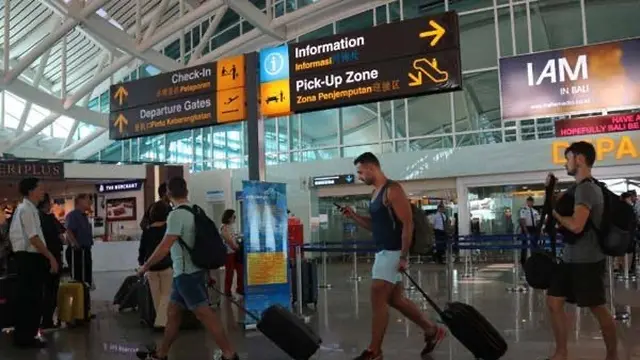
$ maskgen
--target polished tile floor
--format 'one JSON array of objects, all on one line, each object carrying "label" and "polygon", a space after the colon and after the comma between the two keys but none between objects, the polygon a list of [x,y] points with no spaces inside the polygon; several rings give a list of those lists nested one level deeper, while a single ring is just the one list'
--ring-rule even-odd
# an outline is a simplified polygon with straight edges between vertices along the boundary
[{"label": "polished tile floor", "polygon": [[[509,265],[485,265],[471,278],[463,277],[455,270],[452,299],[473,304],[482,312],[502,331],[510,346],[505,359],[532,359],[545,358],[552,350],[551,336],[543,295],[535,291],[518,293],[506,291],[512,284],[512,271]],[[97,273],[96,278],[98,289],[92,294],[98,318],[88,328],[60,330],[46,336],[50,343],[50,348],[37,351],[12,349],[5,334],[0,340],[0,359],[21,360],[116,360],[134,359],[136,348],[155,342],[159,337],[141,326],[135,313],[117,313],[108,305],[126,273]],[[320,290],[318,310],[306,310],[313,326],[323,338],[323,345],[315,359],[340,360],[351,359],[366,346],[369,338],[370,308],[368,293],[367,263],[359,267],[363,278],[360,282],[348,281],[351,265],[331,264],[328,270],[328,278],[332,288]],[[223,321],[240,352],[242,359],[261,360],[286,360],[286,356],[255,331],[242,331],[239,324],[238,310],[225,300],[221,309]],[[572,359],[604,360],[604,348],[598,328],[588,311],[579,311],[569,308],[573,329],[570,339],[571,343]],[[406,322],[397,312],[392,313],[384,348],[386,360],[420,359],[421,335],[415,326]],[[633,315],[640,314],[640,291],[635,284],[617,283],[619,300],[627,303],[632,316],[630,321],[618,324],[621,350],[621,359],[640,359],[640,322],[634,322]],[[217,347],[203,330],[184,331],[172,350],[170,360],[211,359]],[[445,269],[429,265],[421,265],[412,267],[412,273],[440,303],[447,302],[448,295]],[[474,359],[457,341],[450,338],[433,355],[433,359]],[[415,290],[409,293],[433,319],[437,318]]]}]

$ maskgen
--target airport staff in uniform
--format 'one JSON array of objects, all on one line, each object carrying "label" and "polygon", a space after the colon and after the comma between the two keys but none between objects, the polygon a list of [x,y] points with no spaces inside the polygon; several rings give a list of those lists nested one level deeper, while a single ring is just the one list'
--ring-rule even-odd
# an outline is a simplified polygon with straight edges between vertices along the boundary
[{"label": "airport staff in uniform", "polygon": [[444,256],[446,251],[447,231],[449,223],[449,220],[446,213],[446,209],[443,203],[440,203],[437,208],[437,212],[429,217],[434,229],[434,233],[436,244],[436,261],[442,264],[445,262]]},{"label": "airport staff in uniform", "polygon": [[[523,247],[529,244],[537,244],[538,240],[537,226],[540,220],[540,214],[534,207],[534,200],[531,196],[526,199],[526,205],[520,209],[520,224],[522,235],[522,243]],[[527,258],[527,249],[523,248],[521,251],[521,264],[524,264]]]}]

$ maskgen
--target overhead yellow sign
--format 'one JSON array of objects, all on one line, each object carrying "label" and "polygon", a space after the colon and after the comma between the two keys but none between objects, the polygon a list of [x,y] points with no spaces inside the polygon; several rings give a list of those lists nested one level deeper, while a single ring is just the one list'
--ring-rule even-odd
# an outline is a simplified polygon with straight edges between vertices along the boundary
[{"label": "overhead yellow sign", "polygon": [[438,62],[436,58],[430,60],[426,58],[420,58],[413,61],[413,68],[417,71],[413,72],[409,72],[408,74],[410,81],[409,86],[413,87],[423,85],[423,75],[427,77],[430,81],[437,84],[446,82],[449,78],[449,73],[445,71],[438,68]]},{"label": "overhead yellow sign", "polygon": [[128,96],[128,93],[124,86],[119,86],[119,87],[115,93],[114,96],[114,100],[117,100],[119,105],[122,106],[122,105],[124,101]]},{"label": "overhead yellow sign", "polygon": [[[584,140],[592,143],[596,150],[596,160],[601,161],[605,159],[605,157],[611,155],[617,160],[629,158],[638,158],[638,153],[637,146],[629,136],[622,136],[618,139],[607,137],[598,137],[594,139],[584,139]],[[554,141],[551,147],[553,163],[560,165],[565,163],[566,161],[564,154],[565,150],[569,147],[570,143],[567,141]]]},{"label": "overhead yellow sign", "polygon": [[245,59],[244,55],[231,57],[222,59],[217,62],[217,91],[227,90],[232,88],[243,87],[245,86]]},{"label": "overhead yellow sign", "polygon": [[290,92],[289,79],[284,79],[260,84],[260,104],[261,114],[264,116],[283,116],[291,113],[291,105]]},{"label": "overhead yellow sign", "polygon": [[120,134],[122,134],[128,125],[128,121],[124,115],[121,114],[120,113],[114,122],[114,127],[115,125],[118,129]]},{"label": "overhead yellow sign", "polygon": [[217,105],[216,110],[217,114],[216,119],[218,123],[225,123],[237,121],[241,121],[246,119],[246,102],[245,87],[234,88],[217,92]]},{"label": "overhead yellow sign", "polygon": [[439,24],[435,20],[431,20],[427,23],[431,26],[431,30],[420,32],[419,35],[420,38],[427,38],[432,37],[430,44],[430,46],[434,47],[446,33],[446,30]]}]

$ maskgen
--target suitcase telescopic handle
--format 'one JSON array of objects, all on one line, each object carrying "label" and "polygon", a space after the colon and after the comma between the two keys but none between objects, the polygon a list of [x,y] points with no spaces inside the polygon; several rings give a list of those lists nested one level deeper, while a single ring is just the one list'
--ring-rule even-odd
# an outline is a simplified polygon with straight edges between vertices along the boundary
[{"label": "suitcase telescopic handle", "polygon": [[403,269],[402,274],[408,278],[409,280],[415,287],[423,296],[436,312],[442,317],[443,315],[443,311],[427,294],[410,275],[404,270]]},{"label": "suitcase telescopic handle", "polygon": [[[233,298],[234,297],[228,297],[228,300],[241,310],[247,315],[251,318],[258,322],[261,320],[260,317],[247,309]],[[221,295],[226,295],[221,291],[214,285],[209,285],[210,288]]]}]

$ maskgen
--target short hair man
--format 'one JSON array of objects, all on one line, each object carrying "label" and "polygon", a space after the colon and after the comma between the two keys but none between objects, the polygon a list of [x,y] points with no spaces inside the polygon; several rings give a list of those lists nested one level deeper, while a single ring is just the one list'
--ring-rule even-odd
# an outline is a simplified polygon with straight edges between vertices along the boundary
[{"label": "short hair man", "polygon": [[520,209],[519,220],[521,231],[523,248],[521,250],[521,256],[520,261],[523,266],[526,261],[529,246],[537,246],[538,242],[538,236],[537,227],[540,220],[540,214],[534,207],[534,199],[530,195],[526,200],[526,204]]},{"label": "short hair man", "polygon": [[77,194],[74,200],[74,209],[67,214],[65,218],[65,222],[67,238],[71,246],[67,250],[66,256],[68,264],[72,267],[72,275],[74,280],[86,283],[93,287],[92,268],[92,247],[94,243],[92,226],[87,213],[91,211],[92,203],[91,195],[85,193]]},{"label": "short hair man", "polygon": [[[157,189],[159,200],[164,202],[168,205],[170,205],[170,201],[167,195],[167,186],[166,182],[162,182]],[[150,224],[150,211],[153,205],[152,203],[147,209],[144,214],[141,220],[139,225],[142,230],[145,230]]]},{"label": "short hair man", "polygon": [[[568,333],[564,308],[565,302],[574,303],[580,307],[588,307],[599,322],[607,352],[606,360],[617,360],[617,347],[616,330],[612,315],[607,310],[604,279],[606,258],[600,247],[596,228],[601,226],[604,208],[604,196],[602,191],[592,178],[592,170],[596,157],[596,151],[592,144],[581,141],[571,144],[565,151],[567,173],[577,181],[574,190],[575,203],[573,214],[569,216],[562,216],[554,210],[553,215],[559,225],[576,236],[577,240],[573,244],[565,243],[563,259],[552,279],[551,285],[547,292],[547,301],[551,314],[553,330],[556,344],[556,348],[551,360],[564,360],[568,359],[567,339]],[[547,179],[548,184],[550,180],[551,175]]]},{"label": "short hair man", "polygon": [[36,338],[41,319],[44,285],[47,278],[47,268],[53,273],[57,273],[59,264],[54,256],[47,248],[40,220],[39,212],[36,206],[44,197],[44,189],[37,178],[27,178],[20,181],[19,186],[19,192],[23,196],[23,200],[14,212],[13,217],[9,231],[9,235],[14,253],[17,273],[17,278],[15,292],[15,298],[19,300],[16,304],[15,315],[16,322],[13,336],[14,344],[19,347],[34,348],[40,348],[47,346],[45,342]]},{"label": "short hair man", "polygon": [[213,336],[214,340],[222,351],[220,360],[239,360],[238,356],[231,344],[222,326],[219,318],[209,305],[208,293],[205,286],[206,280],[206,270],[195,267],[188,253],[177,240],[182,239],[189,247],[193,248],[196,236],[196,230],[194,217],[190,211],[181,207],[192,207],[188,199],[188,191],[186,181],[181,177],[175,177],[169,181],[167,195],[176,208],[170,212],[167,222],[167,228],[165,236],[154,252],[138,272],[143,275],[149,268],[163,259],[170,253],[173,261],[174,276],[172,284],[172,291],[167,313],[167,320],[163,339],[158,349],[151,352],[140,351],[136,354],[140,359],[155,360],[166,360],[170,347],[177,337],[182,319],[182,311],[187,309],[193,312],[198,319]]},{"label": "short hair man", "polygon": [[431,353],[446,335],[445,330],[427,319],[415,304],[405,297],[401,273],[408,267],[408,259],[413,233],[413,216],[410,203],[401,185],[388,179],[381,169],[379,161],[374,154],[367,152],[355,159],[354,163],[360,180],[375,188],[370,203],[369,216],[361,216],[348,207],[342,208],[343,214],[354,220],[362,227],[371,231],[376,244],[381,250],[376,253],[372,273],[371,297],[373,317],[371,344],[355,360],[382,360],[382,345],[389,318],[389,306],[393,307],[416,324],[424,331],[425,345],[422,351],[422,356]]}]

